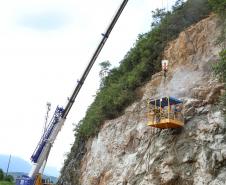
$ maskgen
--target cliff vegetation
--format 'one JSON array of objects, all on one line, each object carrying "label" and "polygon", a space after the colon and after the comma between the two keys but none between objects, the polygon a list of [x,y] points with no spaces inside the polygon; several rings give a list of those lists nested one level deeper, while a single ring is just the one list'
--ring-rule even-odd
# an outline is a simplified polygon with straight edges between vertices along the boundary
[{"label": "cliff vegetation", "polygon": [[[218,39],[218,44],[220,44],[222,48],[222,50],[219,55],[220,55],[220,60],[216,65],[215,63],[214,68],[216,75],[218,75],[220,81],[226,83],[226,0],[209,0],[209,2],[214,12],[216,12],[221,18],[221,23],[223,26],[222,32],[219,38]],[[221,101],[224,107],[225,110],[226,108],[226,92],[225,92],[221,99],[223,101]]]}]

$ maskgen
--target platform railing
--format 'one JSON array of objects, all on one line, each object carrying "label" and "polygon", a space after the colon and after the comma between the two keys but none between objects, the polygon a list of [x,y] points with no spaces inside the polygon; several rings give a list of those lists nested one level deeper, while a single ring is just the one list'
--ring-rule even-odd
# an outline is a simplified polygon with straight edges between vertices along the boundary
[{"label": "platform railing", "polygon": [[152,124],[156,124],[160,123],[160,121],[164,119],[168,119],[177,120],[183,122],[184,118],[183,113],[182,111],[175,111],[172,109],[168,110],[168,109],[159,110],[158,108],[158,111],[157,111],[153,109],[151,109],[149,113],[148,111],[147,118],[148,116],[148,121],[152,123]]}]

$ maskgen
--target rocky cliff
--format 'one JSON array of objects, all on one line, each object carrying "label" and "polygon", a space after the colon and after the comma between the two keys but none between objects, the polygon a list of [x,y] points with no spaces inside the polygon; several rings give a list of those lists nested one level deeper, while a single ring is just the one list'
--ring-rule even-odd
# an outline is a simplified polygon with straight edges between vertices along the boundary
[{"label": "rocky cliff", "polygon": [[[224,85],[218,82],[214,76],[211,67],[218,59],[218,54],[221,48],[215,44],[221,30],[221,27],[216,16],[211,14],[211,16],[190,27],[180,34],[177,39],[169,43],[168,47],[165,49],[164,56],[170,63],[166,81],[164,81],[162,73],[154,74],[152,78],[140,91],[143,95],[140,101],[134,103],[126,109],[124,114],[116,119],[107,121],[103,125],[98,135],[87,142],[85,146],[87,151],[82,159],[80,167],[81,176],[80,181],[82,185],[193,185],[222,185],[226,183],[226,127],[223,116],[223,111],[219,104],[219,96],[224,92]],[[180,129],[158,129],[147,126],[147,109],[146,102],[148,98],[158,98],[171,95],[181,99],[185,102],[185,126]],[[61,178],[62,184],[75,184],[68,175],[70,170],[70,174],[77,173],[72,161]]]}]

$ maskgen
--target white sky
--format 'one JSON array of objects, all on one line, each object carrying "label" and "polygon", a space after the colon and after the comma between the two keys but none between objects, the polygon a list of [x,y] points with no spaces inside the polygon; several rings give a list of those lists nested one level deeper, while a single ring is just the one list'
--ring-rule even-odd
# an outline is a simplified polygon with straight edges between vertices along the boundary
[{"label": "white sky", "polygon": [[[101,33],[104,33],[112,18],[122,1],[122,0],[49,0],[43,1],[39,0],[9,0],[0,2],[0,104],[0,153],[16,155],[28,161],[40,138],[42,132],[46,110],[46,101],[52,102],[52,112],[56,105],[65,105],[66,100],[71,94],[76,84],[77,79],[79,79],[98,44],[101,38]],[[119,62],[134,44],[138,34],[146,32],[150,30],[151,20],[151,10],[162,7],[162,2],[167,6],[167,0],[129,0],[127,5],[102,51],[77,98],[73,107],[67,118],[66,122],[55,143],[48,160],[48,165],[57,167],[60,170],[67,152],[69,152],[74,140],[73,125],[83,118],[86,110],[93,100],[93,96],[99,85],[99,78],[98,74],[100,69],[98,63],[108,60],[116,67]],[[177,0],[168,0],[168,6],[172,5]]]}]

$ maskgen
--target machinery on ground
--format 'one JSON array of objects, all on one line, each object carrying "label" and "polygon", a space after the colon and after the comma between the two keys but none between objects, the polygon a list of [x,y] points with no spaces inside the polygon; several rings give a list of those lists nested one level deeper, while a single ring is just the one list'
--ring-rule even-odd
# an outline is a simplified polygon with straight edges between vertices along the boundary
[{"label": "machinery on ground", "polygon": [[48,125],[37,146],[34,152],[31,157],[31,160],[33,164],[33,167],[28,176],[23,176],[20,178],[16,179],[16,185],[37,185],[50,184],[48,183],[43,183],[42,176],[48,157],[52,146],[67,117],[68,114],[81,88],[93,65],[102,49],[110,34],[117,21],[125,7],[128,1],[129,0],[123,0],[123,1],[115,15],[112,21],[104,34],[102,34],[103,37],[97,48],[94,53],[90,61],[78,83],[65,107],[65,108],[58,106],[57,107],[51,120]]}]

